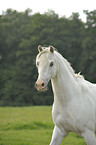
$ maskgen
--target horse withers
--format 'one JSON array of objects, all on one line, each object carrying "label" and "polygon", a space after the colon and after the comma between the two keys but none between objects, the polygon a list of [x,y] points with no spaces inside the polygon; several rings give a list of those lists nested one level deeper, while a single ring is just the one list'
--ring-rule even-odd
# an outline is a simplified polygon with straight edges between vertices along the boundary
[{"label": "horse withers", "polygon": [[36,63],[38,70],[39,75],[36,83],[36,87],[38,91],[46,91],[48,82],[51,80],[53,92],[54,94],[54,101],[53,105],[52,112],[53,121],[55,125],[53,132],[52,139],[50,145],[60,145],[63,139],[67,136],[69,132],[74,132],[81,136],[85,139],[87,145],[96,145],[96,139],[95,135],[96,129],[96,84],[93,84],[87,81],[79,74],[75,74],[74,71],[66,59],[60,54],[56,51],[55,50],[53,46],[48,47],[44,47],[38,46],[39,54],[38,54],[36,59]]}]

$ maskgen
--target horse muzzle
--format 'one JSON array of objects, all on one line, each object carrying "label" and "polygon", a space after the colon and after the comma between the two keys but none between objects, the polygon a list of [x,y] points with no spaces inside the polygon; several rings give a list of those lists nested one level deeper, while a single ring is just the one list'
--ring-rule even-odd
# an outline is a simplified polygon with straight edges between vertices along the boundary
[{"label": "horse muzzle", "polygon": [[47,88],[44,81],[42,80],[37,80],[35,84],[35,88],[36,87],[38,91],[46,91],[47,89]]}]

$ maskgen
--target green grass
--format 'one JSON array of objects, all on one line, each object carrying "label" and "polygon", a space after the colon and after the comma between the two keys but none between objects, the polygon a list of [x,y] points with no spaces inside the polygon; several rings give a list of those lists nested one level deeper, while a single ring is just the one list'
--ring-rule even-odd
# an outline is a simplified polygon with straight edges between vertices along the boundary
[{"label": "green grass", "polygon": [[[49,145],[51,139],[52,133],[54,126],[53,121],[52,123],[51,110],[53,108],[46,106],[39,106],[41,107],[35,106],[37,107],[0,107],[0,145]],[[70,133],[63,141],[61,145],[86,145],[84,139],[77,135],[73,133]]]}]

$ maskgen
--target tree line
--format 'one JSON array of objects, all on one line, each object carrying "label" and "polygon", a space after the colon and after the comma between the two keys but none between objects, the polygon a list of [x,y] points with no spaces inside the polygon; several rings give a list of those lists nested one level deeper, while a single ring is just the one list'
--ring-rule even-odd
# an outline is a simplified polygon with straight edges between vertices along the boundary
[{"label": "tree line", "polygon": [[38,52],[38,45],[47,46],[52,45],[69,61],[76,72],[80,72],[86,79],[96,84],[96,74],[95,76],[96,70],[96,10],[91,11],[83,10],[86,15],[86,22],[83,22],[79,17],[79,13],[74,13],[68,18],[64,17],[60,17],[53,11],[49,11],[43,14],[37,13],[32,15],[32,10],[28,9],[23,12],[19,12],[11,9],[8,9],[0,15],[0,106],[7,106],[42,105],[51,105],[53,102],[53,97],[51,85],[49,83],[49,88],[47,92],[39,93],[35,88],[34,84],[38,76],[37,71],[35,64],[35,59]]}]

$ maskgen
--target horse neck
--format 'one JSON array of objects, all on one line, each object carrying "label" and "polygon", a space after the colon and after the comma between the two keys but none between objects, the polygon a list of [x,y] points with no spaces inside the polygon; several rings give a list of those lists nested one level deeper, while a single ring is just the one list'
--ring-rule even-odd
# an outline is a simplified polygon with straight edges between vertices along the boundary
[{"label": "horse neck", "polygon": [[74,72],[71,67],[68,63],[64,58],[59,56],[59,59],[57,59],[57,73],[56,77],[51,80],[52,81],[52,85],[54,96],[54,100],[55,102],[59,101],[62,105],[66,104],[71,101],[74,96],[75,96],[76,92],[77,83],[75,77]]}]

